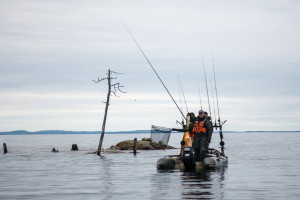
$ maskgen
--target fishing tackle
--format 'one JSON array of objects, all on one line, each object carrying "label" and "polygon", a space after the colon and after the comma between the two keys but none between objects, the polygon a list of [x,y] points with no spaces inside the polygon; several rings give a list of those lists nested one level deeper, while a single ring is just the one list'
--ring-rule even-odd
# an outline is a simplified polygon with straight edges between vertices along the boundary
[{"label": "fishing tackle", "polygon": [[203,67],[205,78],[206,88],[208,101],[210,116],[211,116],[210,99],[209,98],[208,88],[207,84],[206,71],[205,69],[204,60],[202,56]]},{"label": "fishing tackle", "polygon": [[184,119],[186,119],[186,118],[173,97],[169,91],[160,77],[154,68],[150,61],[145,54],[137,42],[133,35],[123,21],[120,18],[121,23],[122,23],[133,40],[135,44],[136,44],[140,51],[143,55],[146,60],[156,75],[162,84],[169,95],[176,106],[180,112]]}]

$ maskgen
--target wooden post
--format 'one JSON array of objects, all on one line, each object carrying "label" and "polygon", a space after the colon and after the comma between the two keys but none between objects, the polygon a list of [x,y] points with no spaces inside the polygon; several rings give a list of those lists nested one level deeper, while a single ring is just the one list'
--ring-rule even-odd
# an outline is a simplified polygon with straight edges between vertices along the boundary
[{"label": "wooden post", "polygon": [[3,143],[3,150],[5,155],[8,151],[7,152],[7,147],[6,143]]},{"label": "wooden post", "polygon": [[134,138],[134,149],[133,153],[136,154],[137,152],[137,138]]},{"label": "wooden post", "polygon": [[106,104],[104,117],[102,126],[102,130],[99,142],[97,153],[98,156],[100,156],[102,147],[102,145],[104,137],[105,128],[107,115],[109,103],[111,92],[111,79],[110,74],[111,76],[110,68],[108,71],[108,79],[107,77],[108,83],[108,90]]},{"label": "wooden post", "polygon": [[78,151],[78,147],[77,144],[72,144],[72,148],[71,151]]}]

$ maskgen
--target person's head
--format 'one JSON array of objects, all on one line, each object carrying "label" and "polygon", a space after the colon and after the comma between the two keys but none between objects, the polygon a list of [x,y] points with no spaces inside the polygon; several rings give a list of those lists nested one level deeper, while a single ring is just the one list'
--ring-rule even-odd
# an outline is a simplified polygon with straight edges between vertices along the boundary
[{"label": "person's head", "polygon": [[204,115],[208,116],[208,113],[206,112],[204,112]]},{"label": "person's head", "polygon": [[200,114],[197,116],[202,117],[204,116],[204,111],[203,110],[199,110],[198,114]]},{"label": "person's head", "polygon": [[192,111],[190,114],[190,121],[193,122],[195,121],[195,115]]}]

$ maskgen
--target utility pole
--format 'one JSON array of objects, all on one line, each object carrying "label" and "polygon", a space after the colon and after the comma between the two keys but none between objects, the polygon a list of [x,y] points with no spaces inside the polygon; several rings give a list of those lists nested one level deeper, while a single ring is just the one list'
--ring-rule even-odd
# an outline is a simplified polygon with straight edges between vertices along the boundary
[{"label": "utility pole", "polygon": [[107,80],[108,82],[108,90],[106,102],[102,102],[106,104],[105,109],[104,117],[102,125],[102,129],[98,147],[97,151],[97,155],[100,156],[104,137],[106,121],[107,118],[108,108],[111,94],[117,97],[117,91],[121,92],[122,93],[127,93],[123,91],[119,88],[125,87],[119,84],[121,83],[112,83],[112,80],[118,78],[110,76],[113,74],[116,75],[122,74],[117,72],[111,71],[109,68],[106,78],[98,79],[97,81],[93,80],[96,83],[98,83],[104,80]]}]

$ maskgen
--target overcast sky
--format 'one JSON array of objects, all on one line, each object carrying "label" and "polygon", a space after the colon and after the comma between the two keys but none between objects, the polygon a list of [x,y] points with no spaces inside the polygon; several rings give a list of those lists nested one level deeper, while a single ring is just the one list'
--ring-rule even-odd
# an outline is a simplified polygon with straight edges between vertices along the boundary
[{"label": "overcast sky", "polygon": [[[180,77],[185,93],[189,111],[197,112],[200,107],[198,89],[199,84],[204,109],[208,110],[202,63],[202,57],[206,67],[210,96],[213,77],[212,71],[211,52],[214,55],[221,119],[228,120],[224,129],[237,131],[248,130],[300,130],[300,19],[300,0],[202,1],[160,1],[156,0],[118,1],[32,0],[1,0],[0,5],[0,131],[23,130],[35,131],[40,130],[100,130],[104,113],[104,101],[106,97],[107,83],[94,84],[92,80],[106,76],[106,70],[110,69],[124,73],[118,76],[118,80],[125,86],[126,94],[121,94],[119,98],[112,97],[107,124],[107,131],[149,129],[152,124],[168,127],[178,127],[175,120],[181,120],[181,116],[155,75],[120,22],[120,18],[125,22],[179,104],[180,102],[177,77]],[[182,109],[186,113],[185,104]]]}]

